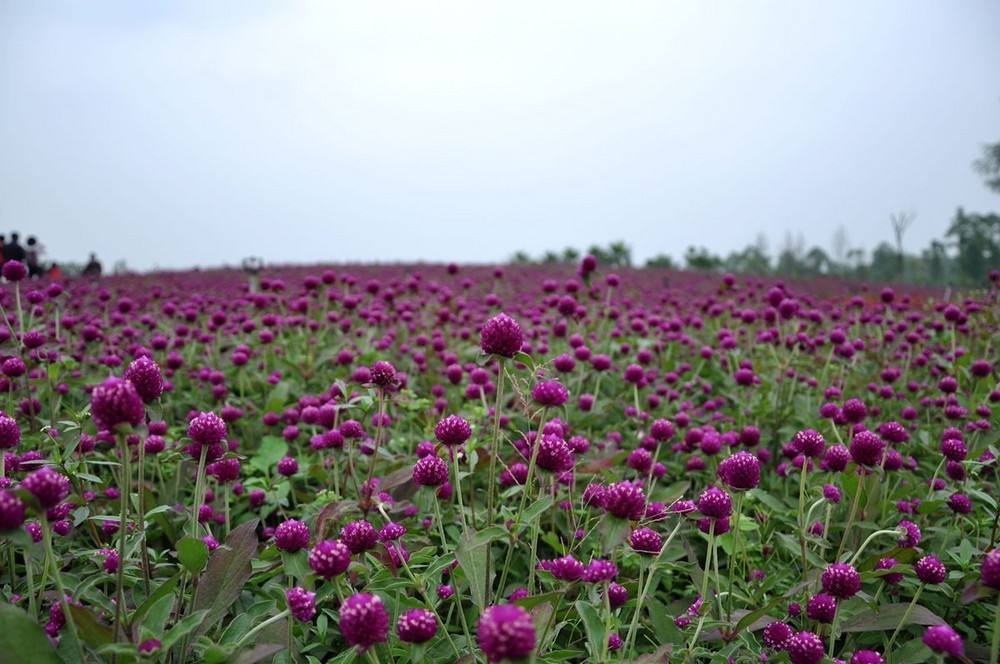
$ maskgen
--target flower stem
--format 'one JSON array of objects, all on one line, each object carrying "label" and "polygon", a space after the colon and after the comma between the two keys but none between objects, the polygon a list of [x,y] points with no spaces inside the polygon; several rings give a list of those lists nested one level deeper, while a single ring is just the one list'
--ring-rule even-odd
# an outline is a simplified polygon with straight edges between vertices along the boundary
[{"label": "flower stem", "polygon": [[286,609],[264,621],[258,624],[251,629],[236,643],[235,648],[237,650],[241,648],[251,641],[251,638],[267,627],[290,615],[290,609]]},{"label": "flower stem", "polygon": [[703,603],[699,611],[700,616],[694,633],[688,647],[688,654],[684,661],[689,661],[692,652],[703,625],[704,621],[709,609],[705,604],[708,588],[711,561],[715,547],[715,523],[714,519],[710,526],[709,539],[704,567],[700,598]]},{"label": "flower stem", "polygon": [[896,627],[885,650],[886,653],[891,653],[895,641],[904,625],[906,625],[910,614],[914,605],[916,604],[925,585],[921,584],[918,588],[912,599]]},{"label": "flower stem", "polygon": [[856,516],[859,504],[864,476],[859,474],[857,477],[857,485],[848,520],[835,557],[834,562],[839,560],[849,533],[850,533]]},{"label": "flower stem", "polygon": [[120,446],[123,466],[122,475],[122,484],[120,491],[119,547],[119,557],[116,580],[116,601],[113,638],[114,642],[118,641],[122,626],[122,615],[124,608],[124,569],[126,565],[126,546],[128,526],[128,504],[130,499],[131,485],[130,452],[126,438],[123,434],[119,434],[118,438]]},{"label": "flower stem", "polygon": [[46,559],[49,561],[59,597],[59,601],[66,623],[69,628],[78,649],[81,662],[85,661],[83,647],[78,637],[78,632],[66,598],[66,593],[61,579],[60,566],[54,554],[52,544],[51,525],[46,517],[43,521],[43,537]]}]

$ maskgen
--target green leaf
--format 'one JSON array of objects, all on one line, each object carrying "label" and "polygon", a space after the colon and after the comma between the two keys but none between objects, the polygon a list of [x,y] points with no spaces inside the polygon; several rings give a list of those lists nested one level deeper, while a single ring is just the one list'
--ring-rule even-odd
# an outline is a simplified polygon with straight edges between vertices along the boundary
[{"label": "green leaf", "polygon": [[239,526],[231,531],[224,545],[215,550],[210,557],[206,571],[201,576],[198,595],[194,608],[206,610],[203,621],[199,626],[196,634],[201,634],[222,617],[239,597],[245,584],[251,575],[251,562],[257,550],[258,539],[256,534],[257,520],[253,519]]},{"label": "green leaf", "polygon": [[178,560],[187,571],[193,575],[200,573],[204,569],[209,557],[208,547],[202,540],[188,536],[178,541],[176,547]]},{"label": "green leaf", "polygon": [[16,662],[30,662],[34,664],[63,664],[40,626],[23,610],[5,602],[0,602],[0,636],[0,651],[5,661]]},{"label": "green leaf", "polygon": [[605,646],[607,638],[606,629],[596,610],[590,603],[580,600],[575,603],[576,609],[583,621],[592,660],[596,661],[600,658]]},{"label": "green leaf", "polygon": [[[907,611],[908,603],[895,603],[884,605],[877,614],[870,609],[866,609],[855,615],[842,625],[841,632],[863,632],[895,630]],[[946,624],[946,621],[922,605],[917,604],[913,606],[907,619],[909,624],[930,626]]]},{"label": "green leaf", "polygon": [[776,606],[787,600],[786,597],[779,595],[771,600],[768,604],[749,613],[739,620],[735,628],[734,633],[738,633],[765,615]]},{"label": "green leaf", "polygon": [[[284,649],[285,645],[273,644],[259,644],[251,650],[242,652],[234,661],[234,664],[256,664],[265,660],[271,657],[276,653]],[[350,649],[346,651],[350,653],[354,651]]]},{"label": "green leaf", "polygon": [[554,502],[552,496],[545,496],[528,506],[523,512],[520,520],[522,527],[528,526],[540,517],[541,514],[551,509]]},{"label": "green leaf", "polygon": [[[134,611],[130,621],[133,624],[139,622],[161,598],[171,593],[176,586],[180,578],[182,572],[178,571],[175,575],[163,583],[145,599],[145,601]],[[155,631],[158,633],[163,630],[161,625],[161,629]]]},{"label": "green leaf", "polygon": [[490,542],[507,534],[505,529],[498,527],[492,527],[480,532],[471,531],[462,534],[456,549],[456,557],[470,585],[470,592],[473,602],[479,609],[484,609],[486,602],[486,571],[490,554]]},{"label": "green leaf", "polygon": [[278,461],[288,453],[288,446],[283,438],[272,436],[265,436],[262,440],[256,452],[250,459],[250,465],[262,473],[266,473],[277,464]]},{"label": "green leaf", "polygon": [[311,573],[307,558],[308,554],[304,549],[293,553],[282,551],[281,556],[283,563],[284,572],[299,581],[306,579]]},{"label": "green leaf", "polygon": [[78,605],[70,604],[69,609],[77,628],[80,638],[87,644],[95,648],[113,642],[113,636],[111,628],[100,622],[91,609]]},{"label": "green leaf", "polygon": [[204,620],[208,611],[206,610],[198,610],[182,619],[166,632],[161,640],[161,649],[164,653],[169,651],[172,646],[189,634]]}]

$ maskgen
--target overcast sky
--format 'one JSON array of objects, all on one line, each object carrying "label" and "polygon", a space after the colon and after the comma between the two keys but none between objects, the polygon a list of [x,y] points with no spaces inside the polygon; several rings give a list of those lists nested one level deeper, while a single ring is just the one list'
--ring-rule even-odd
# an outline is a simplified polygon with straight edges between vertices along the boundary
[{"label": "overcast sky", "polygon": [[0,230],[37,234],[56,260],[81,261],[94,249],[108,265],[121,258],[134,268],[217,265],[257,254],[271,261],[431,260],[498,261],[520,248],[532,252],[625,239],[639,260],[661,252],[680,256],[691,243],[728,253],[766,233],[774,253],[788,231],[829,247],[837,224],[845,225],[852,244],[869,248],[890,237],[889,213],[910,209],[918,215],[905,243],[913,251],[942,234],[959,204],[975,212],[1000,208],[970,166],[984,142],[1000,140],[1000,3],[995,0],[778,2],[405,1],[401,2],[54,2],[0,0]]}]

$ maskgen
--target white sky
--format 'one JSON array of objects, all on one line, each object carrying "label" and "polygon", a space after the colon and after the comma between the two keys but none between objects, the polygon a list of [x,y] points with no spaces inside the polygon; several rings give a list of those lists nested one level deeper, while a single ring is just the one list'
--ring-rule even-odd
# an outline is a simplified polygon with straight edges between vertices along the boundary
[{"label": "white sky", "polygon": [[905,244],[916,251],[944,232],[955,209],[996,210],[1000,201],[970,168],[983,142],[1000,140],[1000,3],[994,1],[678,2],[469,2],[92,2],[0,1],[0,232],[35,233],[57,260],[79,261],[95,249],[108,266],[119,258],[138,268],[231,264],[252,253],[274,261],[426,260],[497,261],[522,248],[532,253],[624,238],[640,260],[663,251],[678,256],[692,243],[723,253],[743,247],[764,231],[774,253],[788,230],[829,249],[836,224],[845,224],[853,245],[870,247],[891,237],[888,214],[906,208],[918,214]]}]

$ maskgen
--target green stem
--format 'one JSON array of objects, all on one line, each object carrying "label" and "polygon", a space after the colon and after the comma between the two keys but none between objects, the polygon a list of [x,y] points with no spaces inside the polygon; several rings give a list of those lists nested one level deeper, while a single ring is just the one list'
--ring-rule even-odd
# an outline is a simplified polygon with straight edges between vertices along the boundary
[{"label": "green stem", "polygon": [[460,470],[457,453],[453,450],[449,448],[448,452],[451,458],[454,474],[455,483],[454,486],[454,491],[457,496],[460,519],[463,528],[463,532],[468,532],[468,527],[464,511],[464,503],[460,480]]},{"label": "green stem", "polygon": [[204,481],[206,461],[208,448],[202,444],[200,452],[200,455],[196,478],[194,512],[192,516],[191,527],[191,533],[192,537],[198,537],[200,510],[202,505],[204,494]]},{"label": "green stem", "polygon": [[59,601],[66,623],[69,628],[77,647],[81,663],[85,661],[83,647],[79,639],[76,625],[66,599],[66,593],[62,581],[58,562],[54,554],[52,544],[51,525],[46,517],[43,521],[43,537],[46,559],[49,561],[59,597]]},{"label": "green stem", "polygon": [[131,487],[130,452],[126,438],[123,434],[119,434],[118,438],[120,446],[123,466],[122,475],[122,485],[120,489],[120,517],[118,526],[119,534],[119,558],[116,579],[116,601],[113,638],[114,642],[117,642],[122,631],[122,616],[124,609],[124,569],[126,565],[126,548],[128,525],[128,504],[130,499]]},{"label": "green stem", "polygon": [[899,529],[887,529],[877,531],[869,535],[850,560],[850,564],[854,565],[865,549],[873,539],[881,535],[891,534],[897,536],[897,537],[905,535],[905,531],[901,533]]},{"label": "green stem", "polygon": [[857,485],[850,512],[849,517],[834,560],[836,562],[840,557],[856,516],[860,498],[864,476],[859,474],[857,477]]},{"label": "green stem", "polygon": [[290,616],[290,610],[286,609],[264,621],[258,624],[248,631],[235,645],[235,650],[238,650],[248,644],[254,636],[267,627],[286,617]]},{"label": "green stem", "polygon": [[925,585],[921,584],[908,606],[896,627],[885,650],[886,653],[891,653],[896,639],[904,625],[906,624],[913,607],[917,602]]},{"label": "green stem", "polygon": [[706,607],[708,585],[710,573],[711,561],[715,547],[715,523],[713,519],[710,528],[708,546],[706,554],[700,597],[702,602],[699,618],[696,628],[688,647],[688,653],[684,661],[689,661],[706,616],[710,607]]}]

